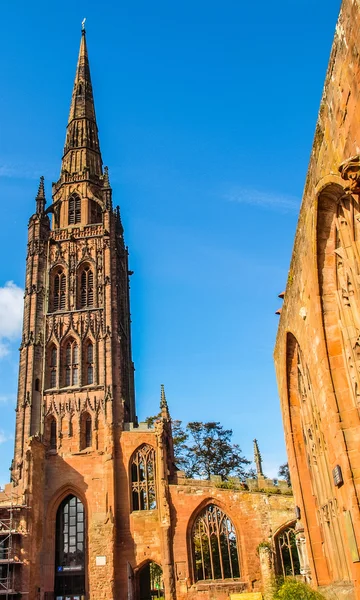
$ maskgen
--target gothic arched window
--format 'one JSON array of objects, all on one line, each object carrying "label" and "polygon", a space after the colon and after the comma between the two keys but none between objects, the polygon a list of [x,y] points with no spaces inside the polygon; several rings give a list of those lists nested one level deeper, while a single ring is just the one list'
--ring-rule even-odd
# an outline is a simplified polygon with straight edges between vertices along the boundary
[{"label": "gothic arched window", "polygon": [[52,307],[53,311],[65,310],[66,305],[66,277],[63,269],[59,269],[55,274],[53,282],[53,292]]},{"label": "gothic arched window", "polygon": [[57,386],[57,349],[55,345],[50,346],[49,359],[49,384],[50,388],[56,388]]},{"label": "gothic arched window", "polygon": [[80,308],[85,308],[93,306],[94,296],[94,283],[93,272],[91,268],[87,265],[82,269],[80,277]]},{"label": "gothic arched window", "polygon": [[86,539],[85,534],[86,528],[85,513],[83,503],[75,496],[69,495],[61,503],[57,512],[56,521],[55,564],[55,597],[68,597],[81,596],[85,597],[85,553],[86,549],[85,544]]},{"label": "gothic arched window", "polygon": [[78,195],[74,195],[69,198],[68,205],[68,223],[69,225],[73,224],[77,224],[81,222],[81,200],[79,196]]},{"label": "gothic arched window", "polygon": [[290,576],[292,577],[300,575],[300,564],[296,541],[294,525],[287,527],[279,532],[275,537],[276,567],[277,575],[286,577]]},{"label": "gothic arched window", "polygon": [[86,347],[86,376],[85,380],[88,385],[90,385],[94,383],[94,356],[93,345],[90,341]]},{"label": "gothic arched window", "polygon": [[92,420],[91,416],[88,412],[84,412],[81,416],[80,427],[80,449],[82,450],[86,448],[91,448],[92,444]]},{"label": "gothic arched window", "polygon": [[145,444],[134,453],[131,462],[132,501],[132,510],[151,510],[156,508],[156,499],[155,456],[155,449],[149,445]]},{"label": "gothic arched window", "polygon": [[57,449],[57,425],[56,420],[53,416],[50,421],[50,449],[55,450]]},{"label": "gothic arched window", "polygon": [[74,339],[70,339],[67,343],[65,349],[65,386],[73,386],[79,384],[79,355],[78,346]]},{"label": "gothic arched window", "polygon": [[196,581],[203,580],[214,580],[234,578],[240,577],[240,568],[236,532],[233,524],[229,517],[217,506],[213,504],[209,504],[200,513],[194,522],[192,533],[192,538],[194,562],[194,576]]}]

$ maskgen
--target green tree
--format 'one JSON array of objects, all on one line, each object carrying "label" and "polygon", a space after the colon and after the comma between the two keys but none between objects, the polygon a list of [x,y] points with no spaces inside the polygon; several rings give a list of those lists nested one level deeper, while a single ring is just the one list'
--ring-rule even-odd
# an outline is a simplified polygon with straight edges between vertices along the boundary
[{"label": "green tree", "polygon": [[[226,429],[218,422],[190,422],[184,427],[181,421],[175,419],[172,423],[175,459],[178,468],[185,471],[187,477],[199,477],[209,479],[211,475],[220,475],[223,481],[230,476],[238,476],[242,481],[252,474],[246,467],[251,463],[242,454],[239,445],[232,443],[232,429]],[[161,414],[146,418],[147,423],[151,426]]]},{"label": "green tree", "polygon": [[232,429],[226,429],[218,422],[189,422],[186,428],[188,435],[187,443],[184,446],[184,457],[186,464],[186,476],[191,477],[198,476],[209,479],[211,475],[220,475],[223,481],[232,475],[238,476],[242,481],[249,475],[245,468],[251,463],[242,454],[239,445],[232,443]]},{"label": "green tree", "polygon": [[288,463],[284,463],[279,467],[278,476],[286,480],[287,483],[290,488],[291,485],[290,472],[289,468]]}]

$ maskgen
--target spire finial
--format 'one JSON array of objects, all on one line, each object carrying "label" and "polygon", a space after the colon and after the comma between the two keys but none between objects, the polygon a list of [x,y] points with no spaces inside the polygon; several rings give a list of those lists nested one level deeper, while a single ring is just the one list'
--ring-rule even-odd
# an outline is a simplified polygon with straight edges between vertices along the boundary
[{"label": "spire finial", "polygon": [[99,142],[90,72],[84,19],[82,23],[82,32],[76,71],[71,102],[61,172],[65,171],[71,175],[88,171],[90,177],[100,178],[102,174],[102,161]]},{"label": "spire finial", "polygon": [[165,393],[164,384],[161,384],[161,393],[160,404],[161,416],[164,418],[169,419],[170,417],[168,406]]},{"label": "spire finial", "polygon": [[43,213],[44,211],[45,206],[46,202],[45,194],[44,181],[44,176],[41,176],[40,179],[38,190],[36,198],[36,213],[39,215]]},{"label": "spire finial", "polygon": [[82,33],[85,34],[86,30],[85,29],[86,16],[82,21],[81,26]]},{"label": "spire finial", "polygon": [[262,459],[257,440],[255,439],[253,440],[254,446],[254,460],[256,467],[257,472],[257,476],[263,476],[262,465]]}]

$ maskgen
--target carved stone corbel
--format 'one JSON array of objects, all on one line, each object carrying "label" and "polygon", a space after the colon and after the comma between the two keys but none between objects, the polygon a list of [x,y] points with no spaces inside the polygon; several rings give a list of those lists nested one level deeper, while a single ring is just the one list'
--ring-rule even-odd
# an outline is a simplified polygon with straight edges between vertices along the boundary
[{"label": "carved stone corbel", "polygon": [[345,187],[345,191],[349,193],[354,194],[360,195],[360,155],[356,155],[342,162],[339,167],[339,171],[341,176],[344,180],[348,182],[347,186]]}]

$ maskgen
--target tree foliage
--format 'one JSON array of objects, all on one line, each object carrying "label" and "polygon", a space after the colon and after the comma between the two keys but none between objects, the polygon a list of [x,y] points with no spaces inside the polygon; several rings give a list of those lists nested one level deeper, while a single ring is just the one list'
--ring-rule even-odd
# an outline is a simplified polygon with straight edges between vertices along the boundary
[{"label": "tree foliage", "polygon": [[279,466],[278,476],[286,480],[287,483],[290,488],[291,485],[290,472],[289,468],[288,463],[285,463]]},{"label": "tree foliage", "polygon": [[318,592],[314,590],[308,585],[295,579],[290,578],[286,579],[276,592],[274,596],[274,600],[325,600],[324,596]]},{"label": "tree foliage", "polygon": [[[172,423],[175,459],[178,468],[185,471],[186,476],[191,478],[196,477],[210,479],[210,475],[219,475],[224,482],[230,476],[238,476],[242,481],[250,475],[247,466],[251,463],[242,454],[239,445],[232,443],[232,429],[226,429],[218,422],[190,422],[184,427],[181,421],[175,419]],[[160,415],[146,418],[147,424],[152,425]]]}]

